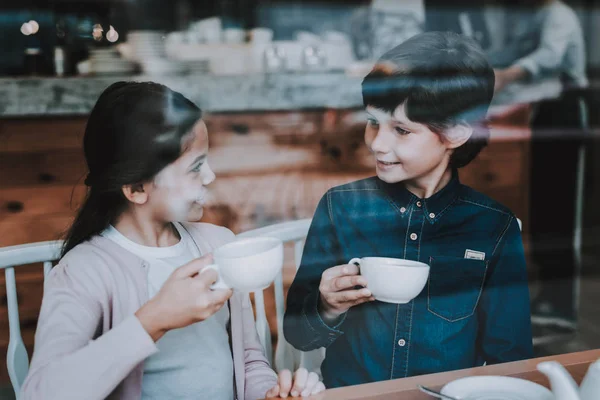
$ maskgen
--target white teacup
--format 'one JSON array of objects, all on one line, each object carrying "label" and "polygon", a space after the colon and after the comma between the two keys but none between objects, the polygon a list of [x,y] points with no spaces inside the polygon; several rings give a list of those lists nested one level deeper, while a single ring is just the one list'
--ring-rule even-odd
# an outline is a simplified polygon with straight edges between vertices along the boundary
[{"label": "white teacup", "polygon": [[214,264],[205,267],[213,269],[219,273],[219,279],[210,287],[214,289],[232,289],[244,292],[249,292],[266,289],[273,282],[283,265],[284,254],[282,241],[276,238],[268,237],[258,237],[237,240],[224,245],[218,248],[213,252]]},{"label": "white teacup", "polygon": [[257,27],[251,30],[250,33],[251,39],[254,44],[265,43],[269,43],[273,41],[274,31],[268,28]]},{"label": "white teacup", "polygon": [[402,304],[407,303],[420,294],[426,284],[429,274],[430,266],[424,263],[405,259],[377,257],[366,257],[364,258],[354,258],[348,263],[358,265],[360,270],[360,274],[366,278],[367,282],[367,287],[371,292],[376,300],[389,303]]},{"label": "white teacup", "polygon": [[223,37],[225,42],[231,44],[235,44],[244,43],[246,38],[246,31],[242,29],[236,28],[228,28],[223,31]]}]

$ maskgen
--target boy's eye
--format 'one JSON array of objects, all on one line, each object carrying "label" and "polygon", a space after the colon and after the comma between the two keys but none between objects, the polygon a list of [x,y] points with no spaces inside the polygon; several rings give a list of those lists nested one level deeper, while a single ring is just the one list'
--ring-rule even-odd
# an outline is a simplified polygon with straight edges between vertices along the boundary
[{"label": "boy's eye", "polygon": [[369,125],[375,127],[379,125],[378,121],[374,119],[368,118],[370,119],[367,119],[368,126]]},{"label": "boy's eye", "polygon": [[410,133],[410,132],[406,130],[399,127],[395,127],[395,131],[399,134],[402,135],[406,135]]}]

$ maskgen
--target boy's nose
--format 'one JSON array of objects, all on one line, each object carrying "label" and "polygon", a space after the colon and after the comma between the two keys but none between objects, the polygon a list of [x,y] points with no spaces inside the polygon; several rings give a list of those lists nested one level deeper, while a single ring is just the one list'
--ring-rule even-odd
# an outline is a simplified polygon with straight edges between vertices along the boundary
[{"label": "boy's nose", "polygon": [[380,131],[375,137],[371,144],[371,150],[375,153],[388,153],[389,151],[389,147],[386,143],[385,139],[385,135]]}]

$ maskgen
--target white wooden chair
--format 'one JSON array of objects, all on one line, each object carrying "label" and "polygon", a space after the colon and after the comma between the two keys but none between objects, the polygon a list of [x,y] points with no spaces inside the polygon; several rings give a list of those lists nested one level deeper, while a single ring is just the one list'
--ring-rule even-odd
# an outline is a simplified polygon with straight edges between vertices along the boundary
[{"label": "white wooden chair", "polygon": [[29,368],[29,358],[21,336],[17,294],[14,268],[18,266],[43,262],[44,278],[52,267],[52,262],[58,259],[62,242],[57,240],[0,248],[0,269],[4,269],[5,275],[9,325],[9,343],[7,353],[7,367],[11,383],[17,398]]},{"label": "white wooden chair", "polygon": [[[322,348],[308,352],[299,352],[285,340],[283,332],[283,320],[285,309],[285,299],[282,273],[280,272],[274,281],[274,289],[278,340],[274,356],[272,351],[270,326],[267,321],[263,291],[254,292],[256,312],[256,324],[260,341],[264,348],[268,359],[275,370],[280,371],[284,369],[296,370],[298,367],[302,367],[320,374],[320,367],[325,355],[325,349]],[[285,243],[294,242],[294,258],[296,269],[299,267],[302,255],[304,244],[311,222],[311,218],[280,223],[240,233],[238,237],[248,237],[269,236],[281,239]]]}]

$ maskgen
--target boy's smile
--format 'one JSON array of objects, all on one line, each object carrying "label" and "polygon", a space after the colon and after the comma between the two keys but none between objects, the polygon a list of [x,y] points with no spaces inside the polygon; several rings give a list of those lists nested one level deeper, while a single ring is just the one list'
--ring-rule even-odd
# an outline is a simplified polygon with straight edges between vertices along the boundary
[{"label": "boy's smile", "polygon": [[399,162],[388,162],[377,159],[377,165],[376,163],[377,169],[384,170],[388,170],[396,166],[397,165],[402,164]]}]

